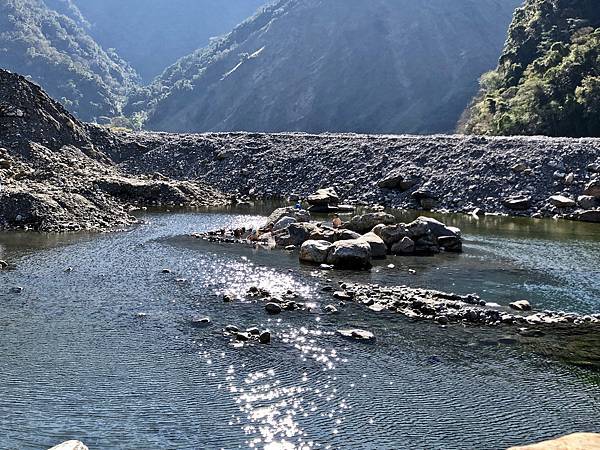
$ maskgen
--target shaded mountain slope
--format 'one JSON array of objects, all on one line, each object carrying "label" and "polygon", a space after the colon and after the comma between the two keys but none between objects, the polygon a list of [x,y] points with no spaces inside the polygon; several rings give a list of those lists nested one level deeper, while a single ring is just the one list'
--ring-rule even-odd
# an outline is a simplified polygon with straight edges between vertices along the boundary
[{"label": "shaded mountain slope", "polygon": [[150,129],[173,131],[217,131],[222,130],[398,132],[426,133],[452,130],[465,107],[477,90],[477,78],[496,64],[514,8],[521,2],[517,0],[428,0],[420,2],[409,0],[284,0],[280,1],[237,28],[223,39],[181,60],[166,71],[151,88],[131,99],[127,111],[146,110],[150,113],[147,125]]},{"label": "shaded mountain slope", "polygon": [[[136,78],[135,72],[113,52],[104,51],[85,31],[83,18],[76,9],[72,9],[60,0],[49,0],[48,5],[43,0],[0,0],[0,67],[25,75],[41,85],[80,119],[91,121],[103,116],[113,116],[119,114],[127,92],[132,86]],[[47,6],[54,5],[68,15],[63,14]]]}]

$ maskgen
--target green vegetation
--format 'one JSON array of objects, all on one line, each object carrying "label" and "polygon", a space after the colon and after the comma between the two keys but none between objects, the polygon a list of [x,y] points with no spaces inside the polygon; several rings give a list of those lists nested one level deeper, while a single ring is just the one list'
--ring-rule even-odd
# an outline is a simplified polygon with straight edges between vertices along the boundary
[{"label": "green vegetation", "polygon": [[482,76],[480,81],[481,92],[464,116],[460,130],[468,133],[498,135],[537,134],[553,136],[600,136],[600,8],[595,0],[528,0],[523,7],[516,11],[504,52],[497,69]]},{"label": "green vegetation", "polygon": [[43,87],[50,95],[58,100],[73,113],[83,120],[93,121],[102,116],[114,116],[119,114],[127,93],[136,80],[136,73],[112,51],[105,51],[87,34],[74,9],[65,10],[66,15],[49,8],[43,0],[0,0],[0,67],[25,75]]}]

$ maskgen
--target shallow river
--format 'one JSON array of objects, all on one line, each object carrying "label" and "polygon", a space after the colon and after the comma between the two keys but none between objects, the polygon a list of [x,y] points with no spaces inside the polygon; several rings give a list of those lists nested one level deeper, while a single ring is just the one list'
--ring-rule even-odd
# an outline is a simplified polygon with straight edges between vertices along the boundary
[{"label": "shallow river", "polygon": [[[0,449],[42,449],[71,438],[81,439],[92,449],[216,449],[220,448],[445,449],[494,449],[575,431],[600,431],[600,357],[594,335],[583,356],[573,354],[573,336],[560,334],[553,343],[535,344],[508,339],[496,330],[415,322],[391,313],[376,313],[358,305],[346,305],[335,315],[322,314],[318,307],[332,302],[321,290],[327,279],[411,285],[479,295],[502,305],[526,297],[538,308],[588,313],[600,313],[600,226],[577,223],[490,218],[478,221],[462,216],[446,216],[442,220],[462,228],[466,239],[465,254],[415,258],[388,258],[369,273],[336,272],[323,274],[297,263],[297,255],[206,243],[186,237],[188,233],[235,225],[259,224],[265,218],[238,211],[202,213],[145,213],[146,224],[127,232],[93,235],[0,234],[0,256],[15,266],[0,275]],[[267,317],[262,305],[242,298],[226,305],[221,299],[224,292],[240,297],[253,284],[273,291],[293,289],[315,304],[312,312],[300,311]],[[234,347],[220,330],[228,324],[272,330],[272,344]],[[373,346],[344,340],[334,331],[349,326],[373,331],[378,339]],[[209,316],[213,324],[201,329],[190,326],[191,316]]]}]

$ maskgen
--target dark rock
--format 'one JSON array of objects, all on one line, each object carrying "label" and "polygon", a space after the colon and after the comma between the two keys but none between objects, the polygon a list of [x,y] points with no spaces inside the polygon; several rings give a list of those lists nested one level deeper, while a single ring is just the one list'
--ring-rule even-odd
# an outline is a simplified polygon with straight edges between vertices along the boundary
[{"label": "dark rock", "polygon": [[271,333],[268,331],[263,331],[259,336],[259,342],[262,344],[269,344],[271,341]]},{"label": "dark rock", "polygon": [[406,177],[399,171],[394,171],[387,176],[382,179],[377,183],[380,188],[387,189],[398,189],[402,191],[406,191],[416,185],[419,181],[415,178],[410,177]]},{"label": "dark rock", "polygon": [[584,192],[583,190],[583,195],[591,196],[596,198],[600,198],[600,179],[596,179],[591,181],[585,186]]},{"label": "dark rock", "polygon": [[526,210],[530,208],[531,204],[531,197],[525,196],[514,196],[506,199],[502,200],[503,205],[512,210]]},{"label": "dark rock", "polygon": [[330,242],[326,241],[322,241],[308,240],[302,244],[302,246],[300,249],[299,259],[304,262],[312,263],[317,264],[321,264],[326,262],[329,251],[332,246]]},{"label": "dark rock", "polygon": [[596,223],[600,223],[600,209],[595,209],[597,210],[591,210],[583,211],[577,214],[577,219],[581,221],[588,222]]},{"label": "dark rock", "polygon": [[346,228],[361,234],[371,231],[376,225],[393,225],[396,221],[393,215],[382,212],[375,212],[358,216],[354,216],[346,225]]},{"label": "dark rock", "polygon": [[282,312],[282,308],[279,304],[271,302],[272,303],[267,303],[265,306],[265,310],[266,310],[268,314],[275,315],[279,314]]}]

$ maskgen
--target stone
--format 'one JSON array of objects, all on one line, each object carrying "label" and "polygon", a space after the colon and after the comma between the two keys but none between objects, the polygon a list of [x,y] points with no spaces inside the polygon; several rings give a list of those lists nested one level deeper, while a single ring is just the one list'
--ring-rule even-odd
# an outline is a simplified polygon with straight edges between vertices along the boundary
[{"label": "stone", "polygon": [[575,177],[574,173],[570,173],[566,175],[564,180],[565,184],[570,185],[574,183]]},{"label": "stone", "polygon": [[411,255],[415,253],[415,242],[409,237],[405,236],[402,240],[396,243],[391,246],[391,253],[395,255]]},{"label": "stone", "polygon": [[346,228],[361,234],[371,231],[376,226],[381,224],[386,225],[392,225],[396,223],[395,217],[393,215],[382,212],[375,212],[369,213],[363,215],[355,216],[346,224]]},{"label": "stone", "polygon": [[520,301],[516,301],[509,304],[510,308],[521,311],[531,311],[532,307],[528,300],[521,300]]},{"label": "stone", "polygon": [[259,338],[258,337],[260,343],[265,345],[270,343],[271,341],[271,333],[268,331],[262,331],[264,332],[260,333]]},{"label": "stone", "polygon": [[590,164],[586,167],[589,172],[596,173],[600,173],[600,164]]},{"label": "stone", "polygon": [[195,327],[203,327],[208,325],[212,322],[211,321],[209,317],[193,317],[191,320],[191,325]]},{"label": "stone", "polygon": [[333,297],[340,300],[345,301],[351,301],[353,297],[351,294],[345,291],[337,291],[333,293]]},{"label": "stone", "polygon": [[304,262],[318,264],[322,264],[326,262],[329,251],[332,246],[330,242],[322,240],[308,240],[302,244],[299,255],[299,259]]},{"label": "stone", "polygon": [[502,200],[502,204],[509,209],[514,210],[526,210],[530,208],[531,204],[531,197],[525,196],[512,196]]},{"label": "stone", "polygon": [[407,225],[408,230],[413,233],[413,237],[418,237],[431,233],[435,238],[446,237],[460,237],[461,234],[460,229],[453,227],[449,227],[438,220],[428,217],[421,216],[411,223]]},{"label": "stone", "polygon": [[310,205],[317,206],[338,205],[340,200],[334,188],[327,188],[319,189],[313,194],[308,197],[307,201]]},{"label": "stone", "polygon": [[554,206],[558,208],[567,208],[576,206],[576,202],[574,200],[564,196],[560,195],[553,195],[548,199],[550,203]]},{"label": "stone", "polygon": [[87,446],[82,442],[77,440],[71,440],[62,443],[49,449],[50,450],[89,450]]},{"label": "stone", "polygon": [[581,221],[595,223],[600,223],[600,209],[596,209],[594,210],[586,210],[581,212],[576,215],[577,219]]},{"label": "stone", "polygon": [[524,171],[528,168],[527,165],[521,162],[516,164],[511,167],[511,170],[515,172],[520,173]]},{"label": "stone", "polygon": [[372,231],[382,239],[386,245],[386,246],[390,247],[394,244],[400,241],[405,237],[409,236],[409,231],[405,224],[399,224],[395,225],[379,225],[374,227]]},{"label": "stone", "polygon": [[6,261],[0,260],[0,270],[4,270],[8,268],[9,265],[8,264]]},{"label": "stone", "polygon": [[326,305],[324,308],[325,313],[334,314],[338,312],[337,308],[333,305]]},{"label": "stone", "polygon": [[375,341],[376,339],[375,335],[371,332],[365,330],[359,329],[341,329],[336,332],[341,336],[345,338],[360,341],[371,343]]},{"label": "stone", "polygon": [[266,222],[265,227],[276,224],[280,220],[285,217],[290,217],[294,218],[298,222],[310,222],[311,218],[310,214],[308,211],[290,206],[291,207],[285,207],[274,210],[268,218]]},{"label": "stone", "polygon": [[507,450],[600,450],[600,434],[596,433],[574,433],[560,438],[546,441],[535,444],[529,445],[512,447]]},{"label": "stone", "polygon": [[0,159],[0,169],[9,169],[11,166],[11,162],[8,160],[4,159]]},{"label": "stone", "polygon": [[437,239],[438,245],[448,252],[457,253],[462,253],[462,239],[457,236],[442,236]]},{"label": "stone", "polygon": [[414,178],[410,177],[406,177],[399,171],[397,170],[392,172],[377,183],[380,188],[385,189],[398,189],[402,191],[405,191],[411,188],[417,184],[418,180]]},{"label": "stone", "polygon": [[388,250],[387,246],[383,240],[373,232],[369,232],[358,238],[359,241],[367,242],[371,248],[371,254],[373,258],[385,258],[387,254]]},{"label": "stone", "polygon": [[577,202],[580,207],[586,210],[593,209],[597,206],[599,206],[600,205],[600,201],[594,197],[585,195],[582,195],[577,198]]},{"label": "stone", "polygon": [[363,269],[369,269],[371,266],[371,248],[368,243],[358,240],[345,240],[335,242],[329,250],[327,258],[327,263],[332,265],[338,268],[358,270]]},{"label": "stone", "polygon": [[283,311],[280,305],[276,303],[267,303],[265,306],[265,310],[266,310],[268,314],[275,315],[279,314]]},{"label": "stone", "polygon": [[312,233],[318,230],[318,226],[308,223],[300,223],[296,222],[289,225],[285,230],[281,230],[273,234],[276,245],[284,248],[290,245],[300,246],[309,239]]},{"label": "stone", "polygon": [[294,217],[287,216],[284,216],[276,222],[273,226],[273,232],[281,230],[287,228],[290,224],[298,222],[297,221]]},{"label": "stone", "polygon": [[361,237],[361,234],[358,233],[354,231],[346,229],[337,229],[335,230],[334,231],[334,241],[343,240],[348,240],[357,239]]},{"label": "stone", "polygon": [[227,325],[224,330],[227,332],[232,333],[236,333],[240,331],[238,327],[233,325]]},{"label": "stone", "polygon": [[595,198],[600,198],[600,179],[594,179],[586,185],[584,191],[583,190],[583,195],[591,196]]}]

